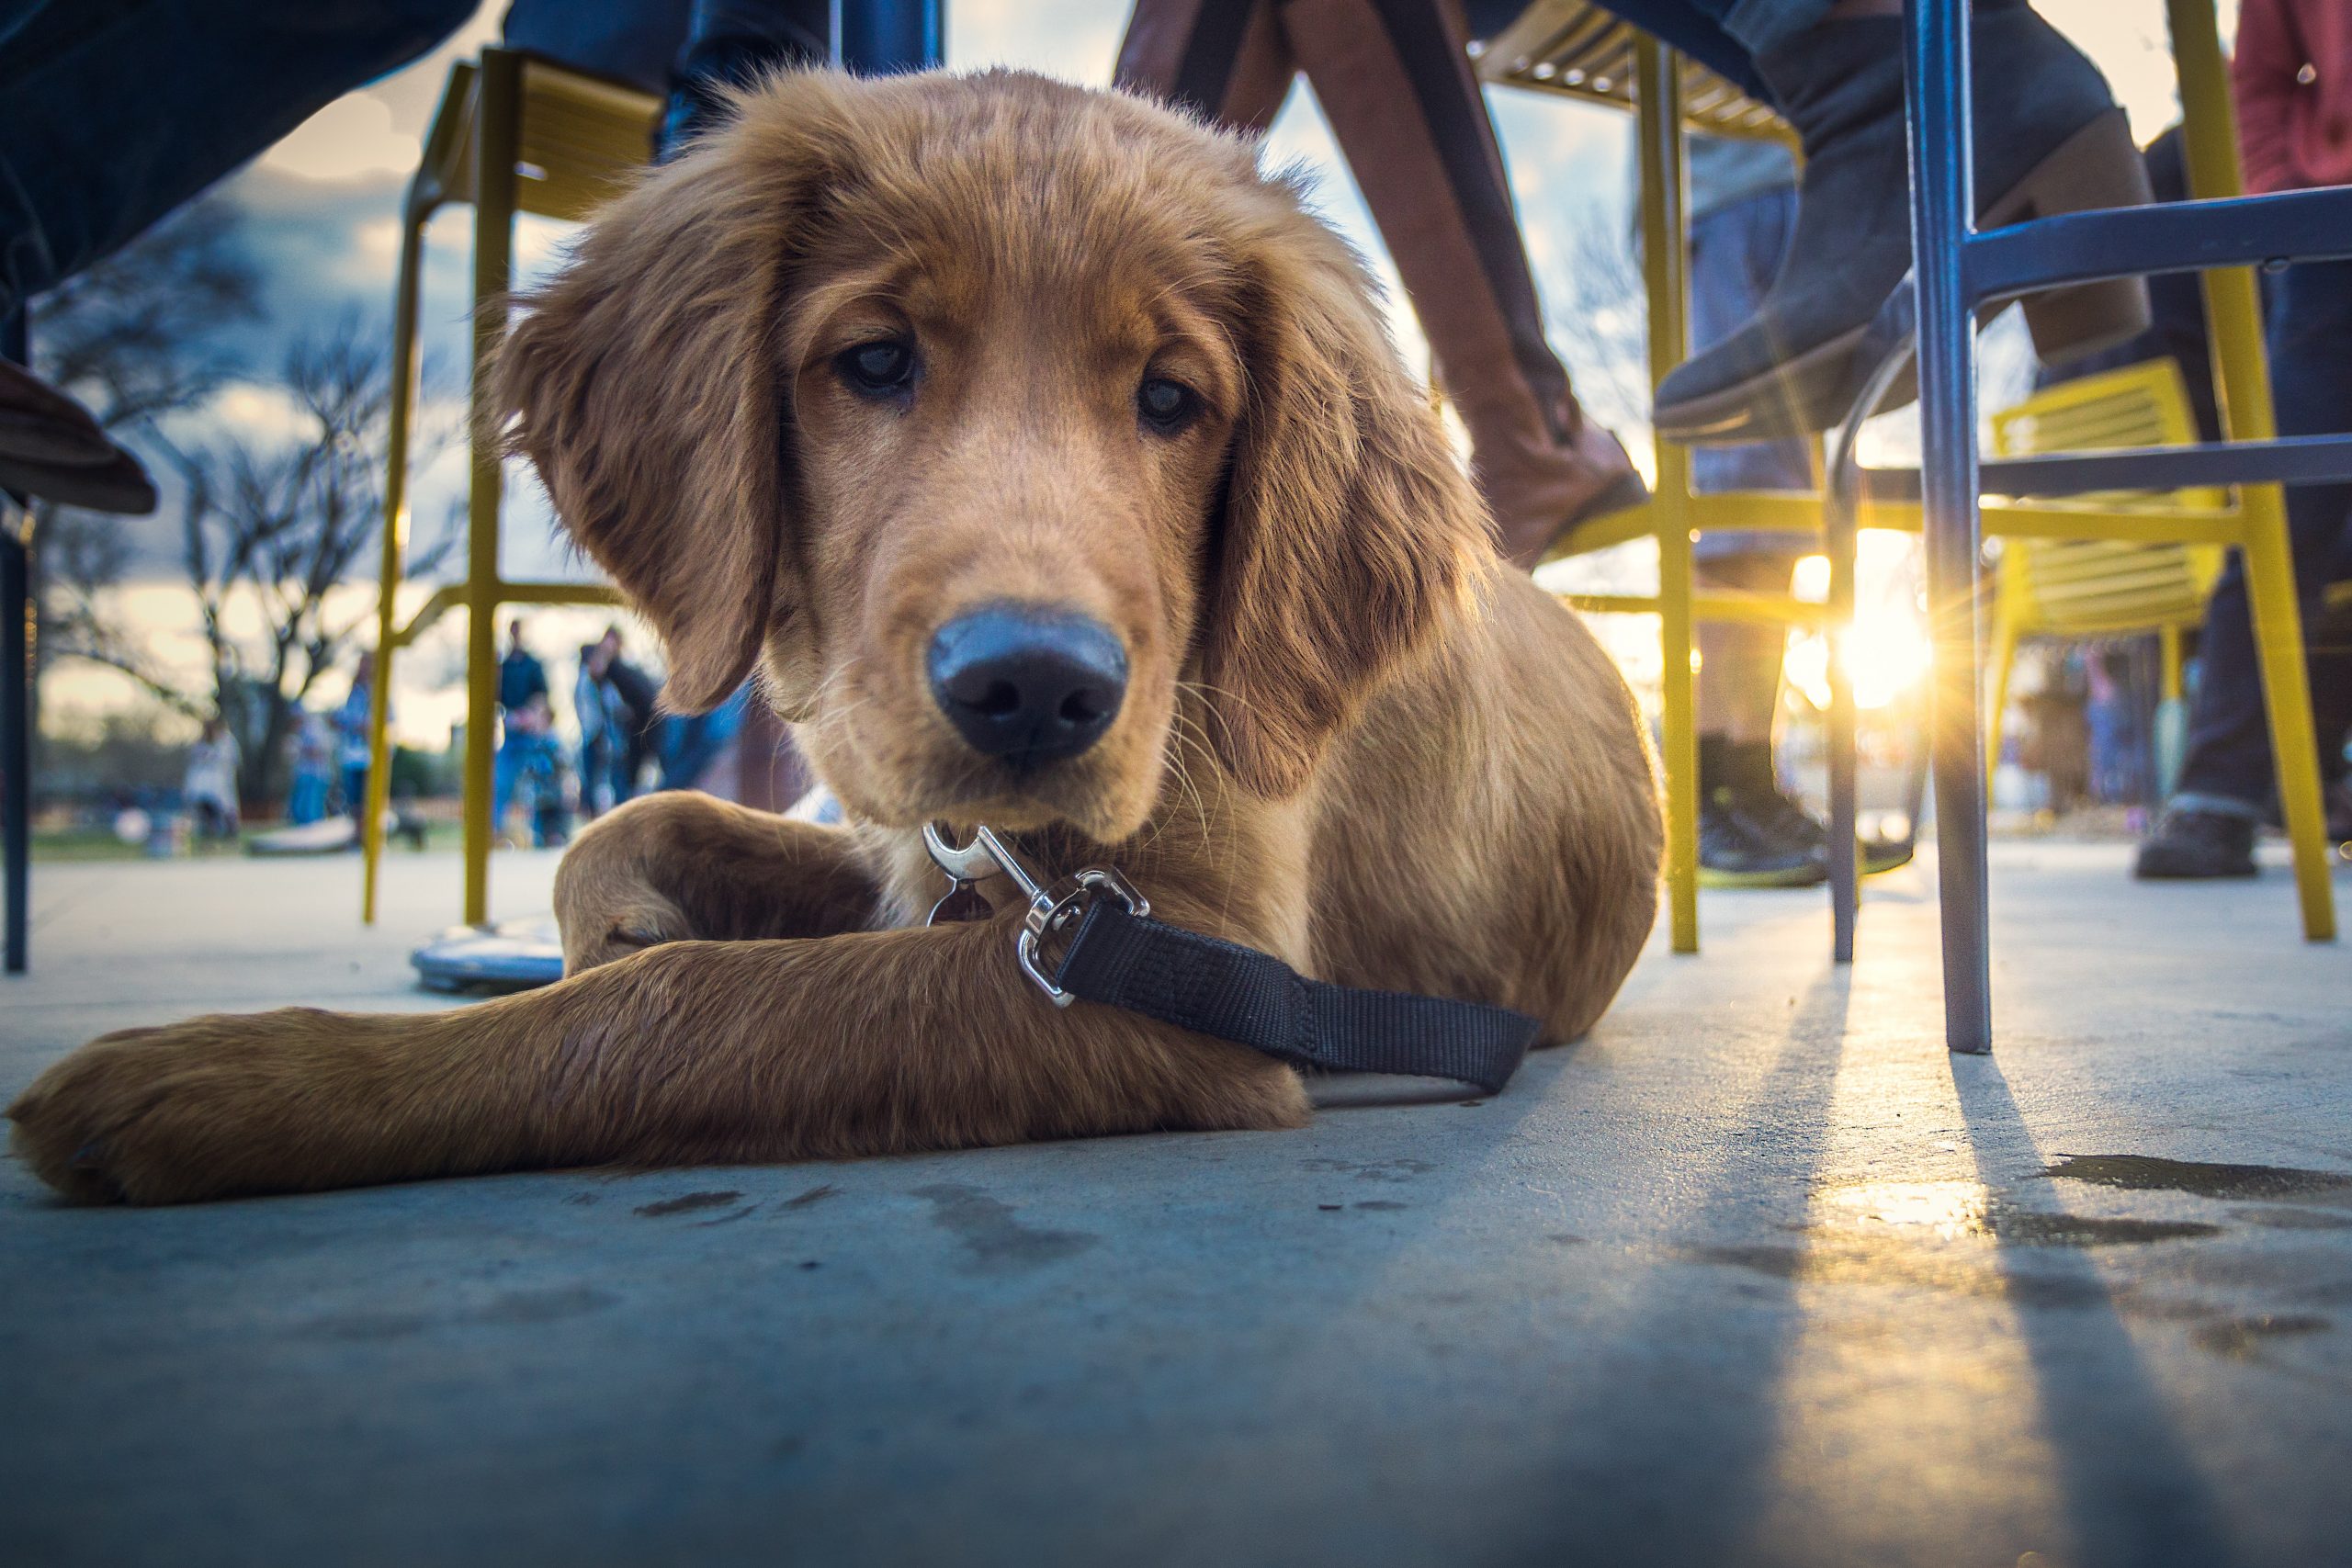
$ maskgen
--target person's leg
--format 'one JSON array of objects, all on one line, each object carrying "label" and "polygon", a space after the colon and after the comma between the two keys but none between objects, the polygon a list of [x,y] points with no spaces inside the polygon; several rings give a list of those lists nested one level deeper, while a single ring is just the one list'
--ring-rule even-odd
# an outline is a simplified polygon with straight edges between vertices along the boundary
[{"label": "person's leg", "polygon": [[[2138,869],[2143,877],[2182,877],[2253,874],[2251,848],[2257,824],[2276,797],[2275,773],[2242,562],[2233,552],[2207,605],[2185,761],[2165,819],[2141,850]],[[2352,429],[2352,361],[2344,351],[2352,339],[2352,262],[2299,263],[2278,281],[2267,333],[2278,425],[2281,435],[2326,434]],[[2352,485],[2294,486],[2287,491],[2287,514],[2298,589],[2307,630],[2320,625],[2322,594],[2352,528]],[[2324,727],[2341,727],[2346,707],[2346,659],[2337,650],[2314,646],[2312,661],[2315,716],[2325,712]],[[2331,782],[2341,773],[2341,729],[2321,728],[2322,764]]]},{"label": "person's leg", "polygon": [[494,754],[491,831],[493,840],[503,833],[523,769],[525,755],[521,738],[511,733],[503,736]]},{"label": "person's leg", "polygon": [[1261,134],[1271,126],[1291,88],[1295,64],[1276,17],[1276,0],[1138,0],[1130,17],[1114,68],[1114,85],[1188,109],[1207,119]]},{"label": "person's leg", "polygon": [[1493,127],[1466,53],[1467,37],[1453,8],[1439,0],[1285,0],[1280,20],[1368,204],[1433,351],[1442,384],[1472,436],[1474,473],[1495,517],[1504,553],[1527,567],[1573,522],[1639,503],[1647,492],[1615,437],[1587,421],[1548,343]]},{"label": "person's leg", "polygon": [[[1772,747],[1787,635],[1782,627],[1702,619],[1696,632],[1701,661],[1696,684],[1702,876],[1724,886],[1793,886],[1818,881],[1826,873],[1821,829],[1779,793]],[[1793,186],[1753,194],[1702,214],[1691,226],[1690,277],[1690,330],[1694,345],[1704,349],[1744,325],[1781,265],[1794,212]],[[1756,533],[1703,534],[1693,549],[1694,578],[1699,588],[1753,593],[1785,593],[1808,542],[1803,536]],[[1816,487],[1811,446],[1802,440],[1700,448],[1692,456],[1692,486],[1702,494],[1748,491],[1811,491]]]},{"label": "person's leg", "polygon": [[[1866,380],[1882,346],[1869,329],[1910,265],[1900,5],[1887,0],[1604,0],[1610,8],[1668,37],[1685,36],[1693,12],[1748,53],[1765,96],[1797,130],[1804,149],[1804,211],[1787,267],[1746,329],[1668,373],[1657,393],[1655,423],[1662,436],[1690,442],[1733,442],[1826,430],[1841,419]],[[2145,170],[2099,71],[2022,0],[1976,0],[1971,25],[1978,216],[1991,222],[2148,200]],[[2028,300],[2028,321],[2045,360],[2078,356],[2143,330],[2149,319],[2144,285],[2126,278],[2048,292]]]},{"label": "person's leg", "polygon": [[8,34],[0,51],[0,316],[109,254],[278,139],[332,99],[426,52],[472,16],[474,0],[319,0],[304,6],[249,5],[238,0],[74,0],[44,6]]}]

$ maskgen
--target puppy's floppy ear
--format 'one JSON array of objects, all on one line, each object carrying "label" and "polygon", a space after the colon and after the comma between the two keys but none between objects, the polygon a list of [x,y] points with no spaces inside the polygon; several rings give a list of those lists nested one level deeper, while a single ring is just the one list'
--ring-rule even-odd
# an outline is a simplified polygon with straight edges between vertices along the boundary
[{"label": "puppy's floppy ear", "polygon": [[1428,402],[1402,370],[1374,307],[1372,287],[1352,254],[1320,225],[1294,210],[1245,266],[1240,333],[1248,388],[1232,460],[1228,498],[1211,583],[1200,660],[1218,753],[1244,785],[1265,796],[1287,796],[1306,784],[1330,737],[1394,664],[1422,645],[1442,617],[1463,606],[1475,576],[1494,560],[1486,518]]},{"label": "puppy's floppy ear", "polygon": [[786,508],[781,320],[794,231],[816,179],[813,137],[797,134],[800,116],[820,119],[839,89],[817,76],[786,77],[763,92],[792,102],[744,107],[748,117],[703,139],[693,151],[599,211],[561,275],[526,299],[499,353],[496,412],[514,419],[506,445],[534,462],[567,529],[658,627],[669,649],[668,705],[690,713],[712,708],[739,684],[757,657],[775,595]]}]

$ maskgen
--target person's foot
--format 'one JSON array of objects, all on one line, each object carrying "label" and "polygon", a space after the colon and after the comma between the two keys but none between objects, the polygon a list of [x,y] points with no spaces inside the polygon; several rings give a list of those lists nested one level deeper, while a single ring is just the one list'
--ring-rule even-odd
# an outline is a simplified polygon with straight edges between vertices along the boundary
[{"label": "person's foot", "polygon": [[[1910,269],[1908,172],[1899,17],[1826,21],[1756,62],[1804,145],[1797,224],[1779,275],[1747,326],[1671,372],[1657,389],[1655,424],[1660,436],[1693,443],[1744,442],[1827,430],[1842,420],[1871,373],[1870,326]],[[1972,28],[1979,220],[1988,227],[2055,212],[2144,203],[2151,199],[2144,170],[2126,123],[2098,68],[2024,4],[1979,0]],[[2053,362],[2092,352],[2145,329],[2149,319],[2145,286],[2135,278],[2057,289],[2028,300],[2028,320],[2042,359]]]},{"label": "person's foot", "polygon": [[1544,559],[1552,547],[1584,522],[1644,504],[1650,499],[1646,485],[1618,437],[1589,419],[1580,422],[1569,443],[1574,460],[1575,485],[1563,516],[1525,519],[1498,519],[1498,546],[1507,558],[1522,570],[1532,570]]},{"label": "person's foot", "polygon": [[154,511],[158,494],[140,460],[114,442],[83,406],[18,365],[0,359],[0,489],[91,511],[141,516]]},{"label": "person's foot", "polygon": [[1801,887],[1817,886],[1827,878],[1821,827],[1778,792],[1759,795],[1721,785],[1702,795],[1699,825],[1699,880],[1702,886],[1724,887]]},{"label": "person's foot", "polygon": [[2136,878],[2154,880],[2241,878],[2258,874],[2252,852],[2257,826],[2254,816],[2177,807],[2165,812],[2154,833],[2140,843],[2134,872]]}]

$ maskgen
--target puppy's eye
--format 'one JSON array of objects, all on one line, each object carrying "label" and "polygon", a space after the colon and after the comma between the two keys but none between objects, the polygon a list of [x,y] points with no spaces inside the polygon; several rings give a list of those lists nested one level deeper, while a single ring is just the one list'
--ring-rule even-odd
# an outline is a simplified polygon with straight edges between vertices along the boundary
[{"label": "puppy's eye", "polygon": [[852,390],[865,398],[883,400],[903,397],[910,391],[918,362],[911,345],[897,340],[879,340],[852,346],[836,356],[834,363],[837,373]]},{"label": "puppy's eye", "polygon": [[1182,383],[1163,378],[1150,378],[1142,382],[1137,394],[1138,416],[1146,426],[1161,434],[1176,434],[1190,424],[1197,415],[1200,406],[1197,395]]}]

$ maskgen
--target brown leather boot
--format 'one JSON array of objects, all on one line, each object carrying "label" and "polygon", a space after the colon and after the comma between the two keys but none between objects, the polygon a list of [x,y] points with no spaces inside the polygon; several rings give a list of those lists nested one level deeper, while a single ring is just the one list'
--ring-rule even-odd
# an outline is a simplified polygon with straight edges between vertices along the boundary
[{"label": "brown leather boot", "polygon": [[1578,417],[1567,445],[1549,444],[1540,451],[1519,450],[1498,462],[1483,448],[1474,456],[1474,468],[1496,522],[1498,550],[1513,564],[1527,570],[1541,563],[1552,547],[1577,525],[1589,520],[1641,505],[1650,498],[1646,485],[1616,435],[1593,422]]}]

